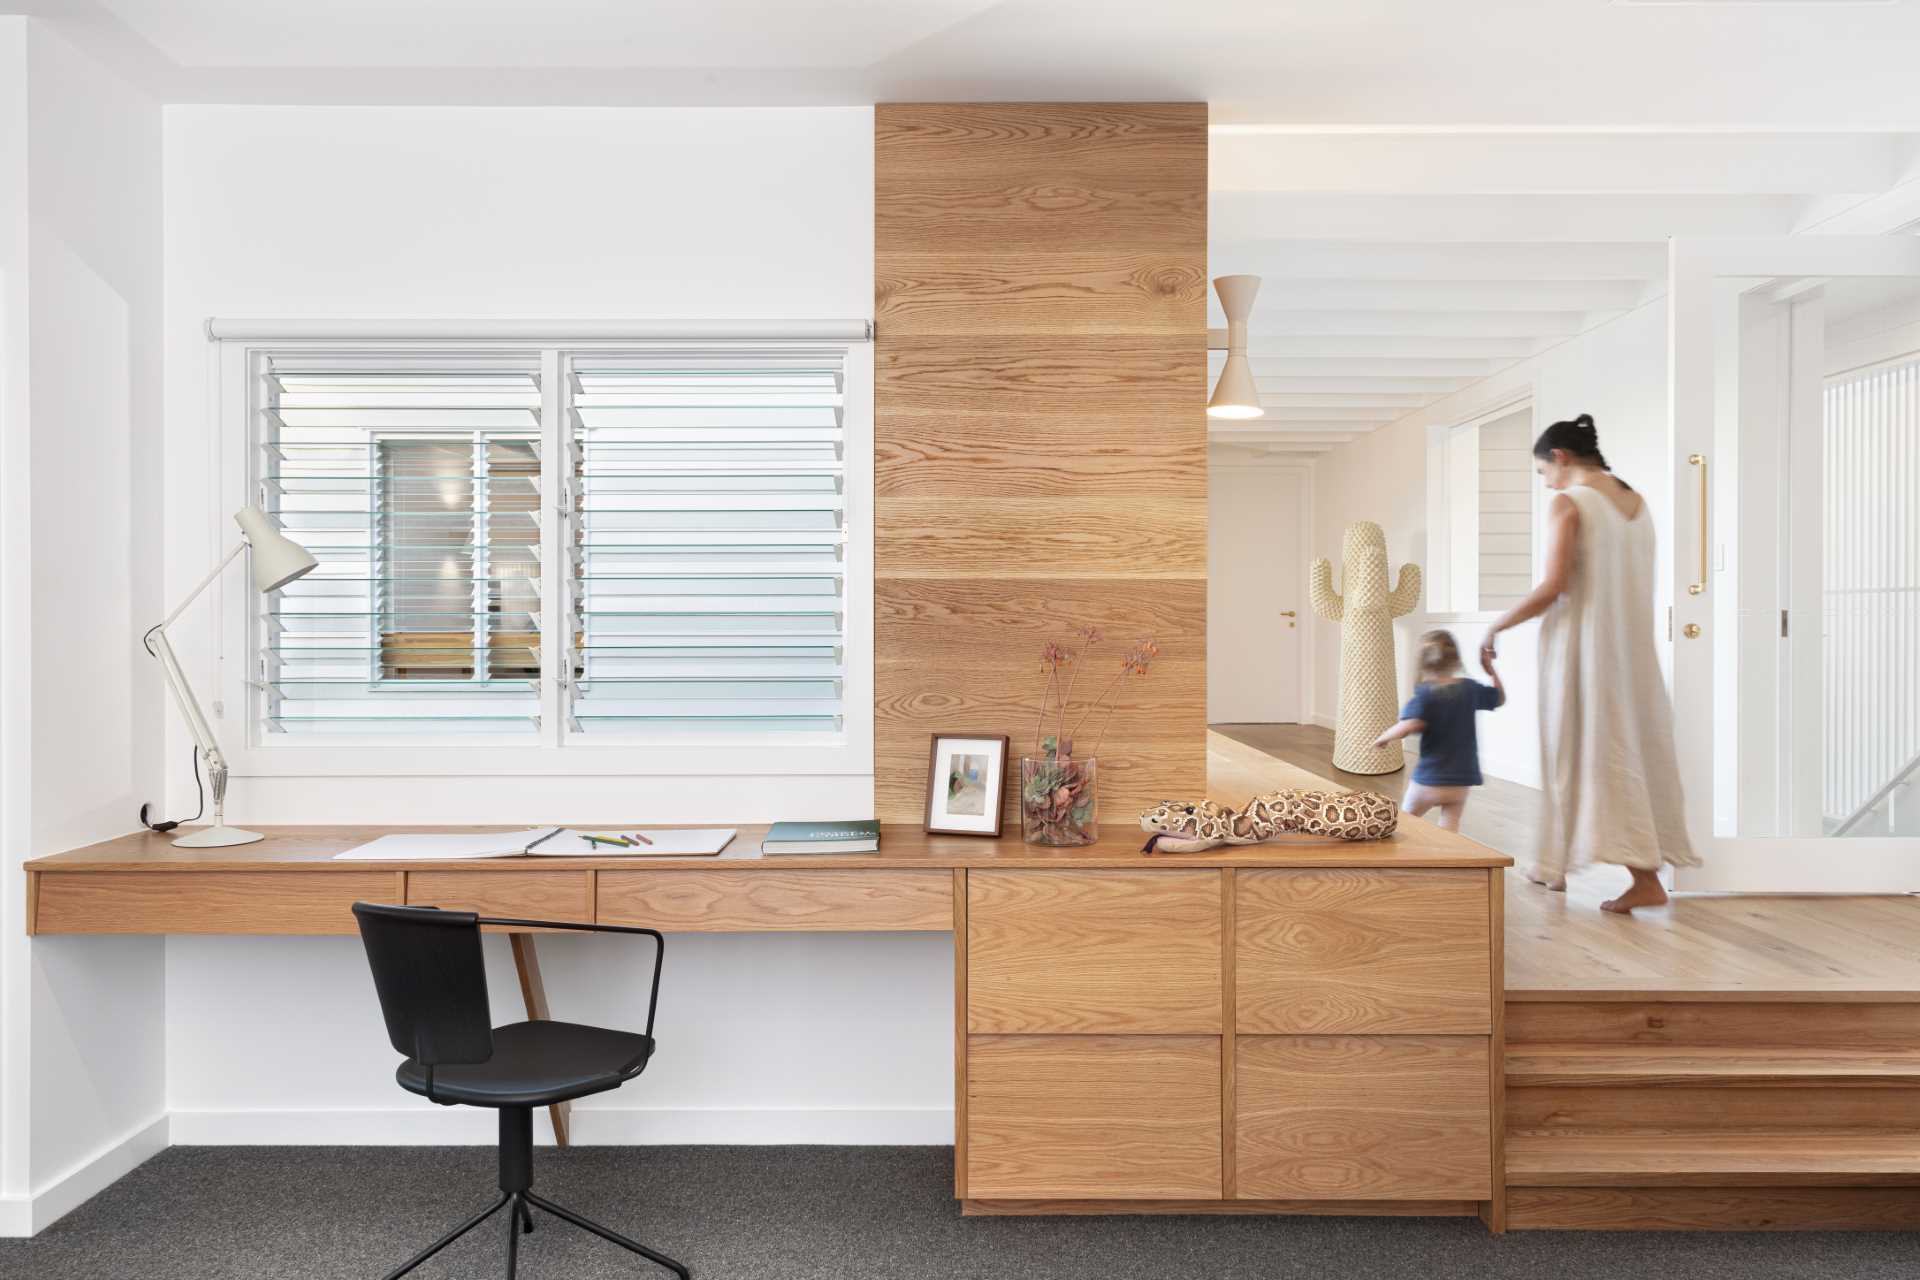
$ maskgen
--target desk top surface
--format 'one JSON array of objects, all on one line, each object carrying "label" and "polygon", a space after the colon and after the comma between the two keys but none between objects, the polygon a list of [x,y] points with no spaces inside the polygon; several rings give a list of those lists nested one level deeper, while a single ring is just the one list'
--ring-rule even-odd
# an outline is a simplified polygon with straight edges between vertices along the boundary
[{"label": "desk top surface", "polygon": [[[337,861],[335,854],[389,833],[514,830],[535,824],[507,823],[475,826],[313,825],[259,826],[265,839],[248,845],[214,849],[181,849],[172,845],[171,836],[142,831],[26,862],[28,872],[309,870],[316,871],[427,871],[447,869],[523,872],[533,870],[612,870],[676,868],[857,869],[1155,869],[1185,867],[1411,868],[1482,868],[1511,866],[1512,859],[1464,837],[1403,813],[1395,836],[1381,841],[1349,842],[1307,837],[1284,837],[1265,844],[1216,849],[1197,854],[1146,854],[1136,817],[1102,824],[1098,843],[1068,850],[1025,845],[1015,830],[999,839],[929,834],[911,825],[884,825],[879,854],[763,856],[757,851],[768,825],[724,822],[676,825],[737,826],[738,835],[722,855],[701,857],[583,857],[529,856],[465,860]],[[1288,786],[1345,789],[1263,754],[1257,758],[1258,779],[1244,778],[1245,762],[1238,762],[1234,781],[1210,788],[1225,803],[1244,802],[1242,791]],[[629,823],[604,822],[569,824],[596,829],[672,826],[644,821]]]}]

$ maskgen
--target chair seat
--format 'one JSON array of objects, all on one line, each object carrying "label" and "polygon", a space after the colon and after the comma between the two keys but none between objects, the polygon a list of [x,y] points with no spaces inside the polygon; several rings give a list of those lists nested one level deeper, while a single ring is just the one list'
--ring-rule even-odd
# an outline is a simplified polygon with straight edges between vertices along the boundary
[{"label": "chair seat", "polygon": [[[652,1054],[655,1042],[647,1035],[556,1021],[527,1021],[494,1028],[494,1054],[487,1062],[472,1064],[442,1064],[433,1070],[433,1101],[489,1107],[539,1107],[612,1089],[639,1074]],[[427,1096],[427,1071],[411,1058],[399,1066],[395,1075],[402,1088]]]}]

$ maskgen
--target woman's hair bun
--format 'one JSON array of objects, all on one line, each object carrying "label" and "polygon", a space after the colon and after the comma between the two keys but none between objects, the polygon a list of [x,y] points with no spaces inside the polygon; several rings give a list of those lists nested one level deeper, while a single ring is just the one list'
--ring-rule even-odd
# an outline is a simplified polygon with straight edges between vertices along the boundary
[{"label": "woman's hair bun", "polygon": [[1606,464],[1599,448],[1596,423],[1590,414],[1583,413],[1572,419],[1558,421],[1549,426],[1536,440],[1533,451],[1536,457],[1548,458],[1556,448],[1576,459],[1594,462],[1604,468]]}]

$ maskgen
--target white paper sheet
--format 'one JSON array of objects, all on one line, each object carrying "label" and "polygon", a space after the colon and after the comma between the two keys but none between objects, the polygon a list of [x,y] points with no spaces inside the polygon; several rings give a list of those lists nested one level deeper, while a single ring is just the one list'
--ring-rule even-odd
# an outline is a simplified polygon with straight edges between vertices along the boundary
[{"label": "white paper sheet", "polygon": [[554,831],[554,827],[541,827],[520,831],[481,833],[399,833],[387,835],[335,855],[336,860],[425,861],[489,858],[521,855],[531,845]]},{"label": "white paper sheet", "polygon": [[[638,857],[707,856],[719,853],[736,837],[736,829],[649,829],[595,830],[590,833],[550,827],[540,827],[519,831],[487,833],[399,833],[387,835],[335,855],[335,860],[388,861],[440,861],[509,857],[530,853],[536,856]],[[630,836],[636,833],[647,836],[652,843],[627,847],[598,845],[586,840],[585,835]]]}]

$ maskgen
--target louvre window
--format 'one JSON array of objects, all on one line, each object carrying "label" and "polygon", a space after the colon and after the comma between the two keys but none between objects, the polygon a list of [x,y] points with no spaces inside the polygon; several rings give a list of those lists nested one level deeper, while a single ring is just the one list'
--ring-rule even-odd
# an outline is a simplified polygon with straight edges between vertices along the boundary
[{"label": "louvre window", "polygon": [[844,646],[845,488],[842,366],[837,358],[759,356],[733,358],[579,357],[572,362],[571,500],[567,534],[574,638],[569,705],[571,728],[585,734],[640,734],[651,738],[838,731],[841,726]]},{"label": "louvre window", "polygon": [[538,357],[507,361],[433,363],[367,358],[345,362],[290,356],[266,358],[260,369],[260,504],[284,531],[315,554],[317,570],[261,601],[259,668],[266,731],[286,735],[432,733],[531,735],[538,729],[542,662],[540,521],[541,393]]},{"label": "louvre window", "polygon": [[844,735],[848,636],[847,347],[829,342],[781,347],[747,342],[621,349],[607,343],[537,350],[254,348],[249,357],[253,500],[320,561],[315,572],[266,597],[249,596],[250,692],[260,744],[403,742],[410,734],[463,743],[688,747],[831,742]]}]

